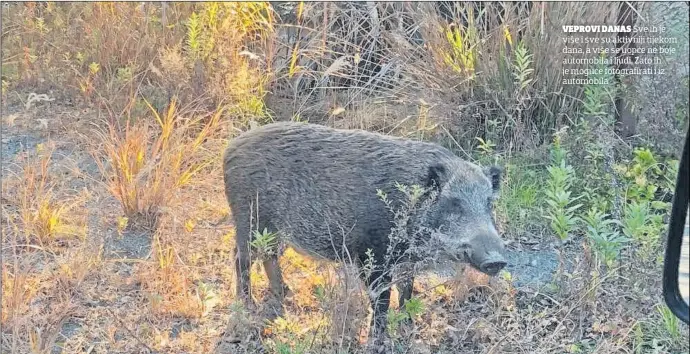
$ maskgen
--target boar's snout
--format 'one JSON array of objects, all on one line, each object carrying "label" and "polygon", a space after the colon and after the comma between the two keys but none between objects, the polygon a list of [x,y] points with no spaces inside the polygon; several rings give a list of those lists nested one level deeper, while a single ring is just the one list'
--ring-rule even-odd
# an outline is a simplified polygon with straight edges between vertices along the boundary
[{"label": "boar's snout", "polygon": [[475,239],[468,253],[469,263],[474,267],[487,275],[494,276],[498,274],[503,268],[507,266],[507,261],[504,255],[504,246],[502,240],[496,235],[486,235]]},{"label": "boar's snout", "polygon": [[491,276],[498,274],[507,264],[506,260],[504,259],[502,255],[496,253],[493,255],[479,265],[479,270]]}]

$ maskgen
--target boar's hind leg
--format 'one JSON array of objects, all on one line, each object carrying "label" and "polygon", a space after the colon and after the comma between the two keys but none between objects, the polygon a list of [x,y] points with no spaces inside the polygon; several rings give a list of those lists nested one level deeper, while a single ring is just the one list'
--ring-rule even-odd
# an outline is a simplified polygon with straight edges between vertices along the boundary
[{"label": "boar's hind leg", "polygon": [[281,269],[279,265],[278,259],[278,255],[270,255],[263,261],[263,265],[269,282],[270,288],[272,295],[282,301],[283,298],[289,294],[289,288],[285,285]]},{"label": "boar's hind leg", "polygon": [[243,301],[246,306],[252,306],[253,304],[250,291],[250,270],[252,262],[251,263],[250,248],[250,227],[249,214],[237,211],[234,215],[236,232],[236,274],[237,296]]},{"label": "boar's hind leg", "polygon": [[284,283],[281,270],[278,261],[278,255],[267,256],[263,261],[264,269],[267,276],[272,297],[271,301],[267,301],[270,306],[266,307],[270,312],[267,319],[272,320],[283,315],[284,311],[283,306],[283,301],[288,291],[287,287]]}]

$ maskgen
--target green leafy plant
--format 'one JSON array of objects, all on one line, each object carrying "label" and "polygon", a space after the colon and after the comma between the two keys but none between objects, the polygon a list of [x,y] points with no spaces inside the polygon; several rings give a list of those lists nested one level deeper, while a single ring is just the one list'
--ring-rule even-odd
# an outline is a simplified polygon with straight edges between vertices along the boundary
[{"label": "green leafy plant", "polygon": [[394,334],[398,331],[401,323],[409,318],[408,314],[403,311],[390,309],[387,315],[388,329],[389,333]]},{"label": "green leafy plant", "polygon": [[546,217],[551,221],[550,226],[561,242],[565,241],[576,226],[578,219],[575,213],[583,204],[570,205],[582,196],[573,198],[570,189],[572,180],[574,173],[572,166],[566,165],[565,161],[561,161],[561,165],[551,166],[547,168],[549,175],[548,187],[545,193],[547,198],[546,202],[550,208],[548,209]]},{"label": "green leafy plant", "polygon": [[420,299],[415,297],[412,297],[412,298],[405,302],[404,307],[405,311],[408,315],[410,318],[414,318],[420,315],[424,312],[424,305]]},{"label": "green leafy plant", "polygon": [[627,195],[628,199],[637,201],[653,199],[658,187],[654,182],[655,177],[661,174],[660,168],[652,152],[648,149],[637,148],[634,152],[634,156],[632,164],[625,174],[630,182],[628,186]]},{"label": "green leafy plant", "polygon": [[618,220],[609,219],[609,215],[593,207],[585,214],[582,218],[586,226],[586,235],[596,253],[606,266],[610,268],[613,264],[623,246],[631,239],[613,230],[612,225],[618,224]]},{"label": "green leafy plant", "polygon": [[552,165],[560,166],[566,159],[568,154],[566,149],[563,146],[562,141],[562,137],[565,133],[565,129],[560,129],[554,136],[552,146],[549,152],[551,160]]},{"label": "green leafy plant", "polygon": [[214,290],[212,286],[203,282],[199,282],[196,292],[203,309],[203,316],[208,315],[213,309],[216,306],[220,303],[220,299],[217,294]]},{"label": "green leafy plant", "polygon": [[202,27],[201,20],[198,14],[195,12],[191,14],[186,24],[187,32],[187,38],[186,43],[188,52],[191,58],[196,59],[202,57]]},{"label": "green leafy plant", "polygon": [[634,201],[626,205],[624,217],[622,222],[624,233],[630,237],[638,241],[643,240],[644,236],[647,231],[647,227],[652,217],[650,208],[648,202],[638,202]]},{"label": "green leafy plant", "polygon": [[637,242],[640,246],[638,251],[643,258],[647,258],[659,246],[659,240],[664,228],[662,215],[653,212],[649,202],[642,202],[632,201],[625,206],[623,219],[621,222],[624,234]]},{"label": "green leafy plant", "polygon": [[424,306],[421,300],[417,298],[413,297],[405,302],[401,309],[397,310],[390,309],[387,315],[388,327],[389,332],[393,334],[397,332],[402,322],[408,320],[414,319],[420,315],[424,312]]},{"label": "green leafy plant", "polygon": [[[583,196],[573,197],[571,190],[572,184],[575,174],[574,168],[566,163],[566,151],[561,146],[561,135],[564,131],[560,131],[555,135],[551,153],[552,161],[552,165],[547,167],[548,176],[547,187],[545,192],[547,208],[546,213],[546,217],[550,222],[550,227],[557,237],[562,246],[567,240],[570,234],[577,228],[579,217],[575,214],[578,209],[582,207],[582,204],[571,205]],[[559,278],[562,271],[564,262],[562,253],[559,249],[558,253],[559,261],[559,265],[557,273]]]},{"label": "green leafy plant", "polygon": [[533,80],[531,76],[534,71],[531,67],[532,63],[532,59],[533,55],[529,53],[523,41],[520,41],[517,46],[515,50],[514,70],[513,74],[517,88],[521,91],[531,84]]},{"label": "green leafy plant", "polygon": [[262,231],[254,230],[254,239],[250,243],[250,245],[258,254],[263,256],[274,255],[277,250],[278,239],[277,238],[277,234],[273,232],[269,232],[266,227]]},{"label": "green leafy plant", "polygon": [[[587,117],[593,120],[600,119],[604,124],[608,125],[612,121],[611,112],[612,97],[614,97],[616,88],[614,82],[612,74],[607,73],[605,61],[606,54],[602,52],[600,56],[601,60],[598,64],[594,65],[594,69],[589,77],[591,78],[593,83],[585,85],[584,91],[583,110],[583,114]],[[610,84],[602,84],[607,82]]]},{"label": "green leafy plant", "polygon": [[495,143],[488,139],[486,141],[480,137],[475,138],[479,141],[479,145],[477,147],[480,151],[481,154],[486,156],[492,154],[496,145]]},{"label": "green leafy plant", "polygon": [[626,182],[626,196],[627,200],[656,202],[652,207],[658,210],[668,210],[670,207],[670,203],[661,202],[657,200],[659,193],[668,194],[672,194],[674,189],[678,165],[678,160],[670,160],[666,163],[659,162],[649,148],[638,148],[633,151],[633,158],[629,166],[619,167]]}]

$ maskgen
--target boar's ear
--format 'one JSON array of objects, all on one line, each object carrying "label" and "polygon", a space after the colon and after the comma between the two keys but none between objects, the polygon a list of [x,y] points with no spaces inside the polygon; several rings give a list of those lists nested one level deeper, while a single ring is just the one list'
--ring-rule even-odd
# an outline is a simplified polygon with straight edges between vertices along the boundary
[{"label": "boar's ear", "polygon": [[485,167],[484,172],[491,182],[493,193],[496,198],[499,194],[501,181],[503,173],[503,169],[499,166],[493,165],[494,166]]},{"label": "boar's ear", "polygon": [[447,171],[445,166],[441,164],[436,164],[429,166],[427,178],[426,183],[426,187],[431,188],[437,189],[441,187],[445,178]]}]

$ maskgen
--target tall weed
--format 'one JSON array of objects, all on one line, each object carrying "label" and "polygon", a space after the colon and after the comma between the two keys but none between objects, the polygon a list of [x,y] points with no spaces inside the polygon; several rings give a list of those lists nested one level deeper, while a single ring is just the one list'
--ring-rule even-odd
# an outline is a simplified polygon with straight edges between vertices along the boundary
[{"label": "tall weed", "polygon": [[560,136],[557,134],[554,139],[552,154],[553,160],[552,165],[547,167],[549,178],[547,182],[547,188],[545,192],[547,205],[549,206],[546,217],[550,220],[551,227],[561,243],[567,240],[570,234],[577,226],[578,218],[575,213],[583,204],[572,205],[572,203],[581,198],[581,196],[573,196],[571,189],[573,180],[576,178],[574,170],[571,165],[566,164],[565,153],[560,144],[561,140]]}]

